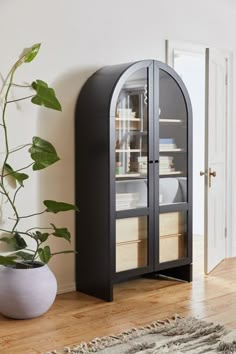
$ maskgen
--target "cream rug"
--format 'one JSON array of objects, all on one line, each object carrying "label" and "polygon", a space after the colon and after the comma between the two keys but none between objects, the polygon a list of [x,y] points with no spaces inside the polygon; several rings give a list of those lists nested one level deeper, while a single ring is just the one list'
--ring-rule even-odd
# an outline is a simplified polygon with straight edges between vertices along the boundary
[{"label": "cream rug", "polygon": [[80,344],[71,348],[65,348],[62,350],[55,350],[46,354],[60,354],[64,353],[77,354],[97,353],[102,354],[164,354],[168,353],[172,354],[204,354],[208,353],[227,354],[231,354],[236,353],[236,330],[226,330],[224,326],[203,321],[193,318],[182,318],[177,315],[172,319],[162,321],[155,321],[144,327],[131,329],[119,334],[105,337],[96,338],[90,342]]}]

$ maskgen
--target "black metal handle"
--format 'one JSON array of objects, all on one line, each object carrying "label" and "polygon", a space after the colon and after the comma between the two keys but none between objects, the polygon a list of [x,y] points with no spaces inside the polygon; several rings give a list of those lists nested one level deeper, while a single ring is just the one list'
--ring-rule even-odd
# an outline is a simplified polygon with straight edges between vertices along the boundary
[{"label": "black metal handle", "polygon": [[153,161],[149,161],[149,163],[159,163],[159,160],[151,160]]}]

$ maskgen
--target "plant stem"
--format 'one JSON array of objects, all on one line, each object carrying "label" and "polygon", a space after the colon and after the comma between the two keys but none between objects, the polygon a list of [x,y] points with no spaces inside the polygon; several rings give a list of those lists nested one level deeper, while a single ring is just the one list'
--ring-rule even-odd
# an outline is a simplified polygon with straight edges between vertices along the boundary
[{"label": "plant stem", "polygon": [[51,252],[51,256],[58,255],[59,254],[63,254],[76,253],[76,251],[72,250],[67,250],[65,251],[58,252],[52,253]]},{"label": "plant stem", "polygon": [[12,228],[12,234],[16,228],[16,227],[19,222],[19,216],[16,208],[7,191],[4,184],[4,177],[3,177],[5,165],[6,165],[9,155],[9,151],[8,136],[6,122],[6,113],[8,97],[13,81],[14,74],[20,62],[18,60],[13,67],[10,73],[9,85],[6,91],[6,93],[4,99],[4,103],[2,115],[2,121],[4,132],[5,144],[6,152],[5,157],[2,168],[1,173],[0,182],[1,180],[0,186],[11,206],[13,210],[16,217],[16,219],[15,223]]},{"label": "plant stem", "polygon": [[24,88],[32,88],[32,86],[30,85],[24,85],[12,83],[12,86]]},{"label": "plant stem", "polygon": [[8,177],[6,176],[12,175],[16,172],[18,172],[26,169],[30,167],[35,163],[33,161],[32,163],[24,167],[17,170],[14,170],[13,172],[3,175],[3,177]]},{"label": "plant stem", "polygon": [[13,203],[15,203],[16,196],[18,192],[22,187],[22,186],[21,184],[15,192],[13,198]]},{"label": "plant stem", "polygon": [[30,143],[28,144],[26,144],[21,146],[9,151],[9,154],[13,153],[22,149],[28,146],[32,146],[32,144]]},{"label": "plant stem", "polygon": [[29,229],[25,232],[29,232],[29,231],[37,229],[38,230],[55,230],[53,228],[49,228],[48,226],[48,228],[44,227],[33,227]]},{"label": "plant stem", "polygon": [[19,219],[28,218],[33,216],[40,215],[46,212],[46,208],[45,210],[41,212],[28,215],[24,216],[18,216]]},{"label": "plant stem", "polygon": [[35,96],[36,95],[32,95],[28,96],[21,98],[9,101],[6,102],[7,104],[12,103],[19,101],[25,100],[31,98]]}]

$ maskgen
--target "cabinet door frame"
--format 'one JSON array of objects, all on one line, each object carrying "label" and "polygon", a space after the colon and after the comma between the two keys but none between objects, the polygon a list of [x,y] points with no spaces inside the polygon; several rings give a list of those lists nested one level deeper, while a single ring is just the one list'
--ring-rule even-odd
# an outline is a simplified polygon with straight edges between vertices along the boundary
[{"label": "cabinet door frame", "polygon": [[[110,110],[110,125],[109,129],[110,133],[110,154],[109,158],[110,170],[110,233],[111,269],[113,281],[118,282],[131,277],[152,272],[154,259],[153,258],[153,236],[154,224],[152,211],[154,207],[154,197],[153,193],[154,187],[154,175],[153,170],[154,166],[153,159],[153,98],[153,71],[154,64],[152,60],[142,61],[143,62],[132,63],[121,76],[115,87],[111,97]],[[115,144],[115,124],[116,106],[119,94],[125,82],[132,74],[141,69],[147,68],[148,90],[148,182],[148,206],[144,208],[116,211],[116,188],[115,165],[115,152],[114,148]],[[148,216],[148,228],[147,232],[148,242],[148,262],[147,266],[118,272],[116,272],[116,219],[137,217],[140,216]]]},{"label": "cabinet door frame", "polygon": [[[153,177],[155,181],[154,186],[155,197],[154,216],[154,267],[155,271],[188,264],[192,262],[192,152],[192,110],[190,98],[186,88],[182,80],[176,72],[172,68],[161,62],[155,62],[154,69],[154,95],[153,100],[155,108],[154,117],[154,142],[155,140],[154,151],[154,176],[158,176],[158,178]],[[159,74],[160,70],[164,71],[174,79],[181,91],[185,102],[187,113],[187,197],[187,202],[166,205],[160,206],[159,201],[159,179],[160,181],[159,172],[159,120],[158,122],[159,114]],[[173,212],[174,211],[178,212],[187,211],[187,257],[176,260],[160,263],[159,250],[159,213]]]}]

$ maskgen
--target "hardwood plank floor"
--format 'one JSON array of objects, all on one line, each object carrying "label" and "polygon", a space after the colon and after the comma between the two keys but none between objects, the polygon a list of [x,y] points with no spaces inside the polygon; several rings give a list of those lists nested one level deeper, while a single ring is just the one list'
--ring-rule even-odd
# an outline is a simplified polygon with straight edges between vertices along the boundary
[{"label": "hardwood plank floor", "polygon": [[131,327],[144,325],[152,321],[169,317],[176,313],[184,315],[193,315],[199,318],[222,323],[231,328],[236,328],[236,258],[223,261],[211,274],[205,277],[201,271],[202,266],[196,264],[193,283],[184,283],[171,280],[163,280],[140,279],[118,284],[115,288],[115,300],[111,303],[107,303],[95,298],[77,292],[59,295],[50,311],[40,318],[29,320],[10,320],[0,316],[0,354],[29,354],[46,353],[47,351],[89,340],[95,337],[117,333]]}]

